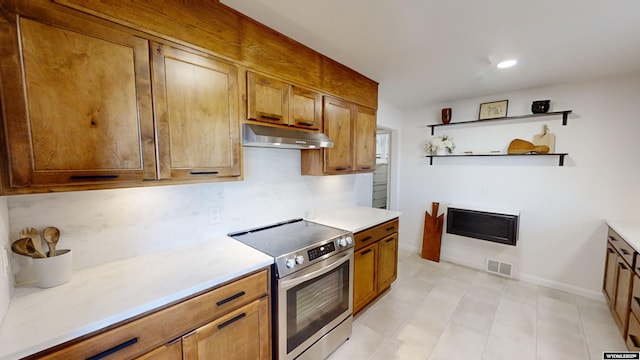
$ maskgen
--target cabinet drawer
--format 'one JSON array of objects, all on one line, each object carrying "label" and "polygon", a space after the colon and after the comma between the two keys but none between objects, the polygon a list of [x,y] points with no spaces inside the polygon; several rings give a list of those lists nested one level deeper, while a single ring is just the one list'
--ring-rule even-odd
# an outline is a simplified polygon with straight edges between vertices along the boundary
[{"label": "cabinet drawer", "polygon": [[261,297],[268,295],[268,271],[264,270],[171,306],[77,342],[41,357],[37,355],[37,359],[83,359],[106,353],[113,353],[103,359],[118,359],[135,357],[164,344],[230,311]]},{"label": "cabinet drawer", "polygon": [[633,269],[635,269],[635,250],[619,235],[611,229],[609,229],[608,238],[611,243],[616,250]]},{"label": "cabinet drawer", "polygon": [[355,249],[357,250],[381,239],[385,237],[394,233],[398,232],[399,224],[398,218],[393,220],[389,221],[354,234],[355,240]]}]

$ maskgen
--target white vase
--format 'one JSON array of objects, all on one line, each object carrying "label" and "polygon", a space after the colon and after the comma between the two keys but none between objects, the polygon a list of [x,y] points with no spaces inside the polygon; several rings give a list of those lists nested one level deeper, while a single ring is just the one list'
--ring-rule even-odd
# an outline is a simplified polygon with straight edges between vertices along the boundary
[{"label": "white vase", "polygon": [[447,149],[445,148],[440,148],[436,149],[435,155],[447,155]]}]

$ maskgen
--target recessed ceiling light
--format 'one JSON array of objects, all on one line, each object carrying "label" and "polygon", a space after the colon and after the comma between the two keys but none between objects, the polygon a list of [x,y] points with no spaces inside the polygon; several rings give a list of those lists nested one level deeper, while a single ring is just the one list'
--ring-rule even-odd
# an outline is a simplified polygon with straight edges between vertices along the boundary
[{"label": "recessed ceiling light", "polygon": [[517,60],[513,59],[509,59],[511,60],[506,60],[501,62],[497,64],[497,68],[503,69],[504,68],[508,68],[514,66],[517,62]]}]

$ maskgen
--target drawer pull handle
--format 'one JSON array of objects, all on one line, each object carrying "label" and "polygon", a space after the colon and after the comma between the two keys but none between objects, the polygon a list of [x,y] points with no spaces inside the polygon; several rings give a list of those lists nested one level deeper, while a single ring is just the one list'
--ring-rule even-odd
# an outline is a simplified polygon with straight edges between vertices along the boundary
[{"label": "drawer pull handle", "polygon": [[617,239],[615,237],[611,236],[609,236],[609,239],[612,241],[617,241]]},{"label": "drawer pull handle", "polygon": [[72,180],[110,180],[117,179],[119,175],[73,175],[69,177]]},{"label": "drawer pull handle", "polygon": [[371,166],[364,166],[362,167],[361,168],[361,169],[366,170],[367,170],[371,169]]},{"label": "drawer pull handle", "polygon": [[263,119],[277,121],[281,120],[282,117],[277,115],[271,114],[260,114],[259,117]]},{"label": "drawer pull handle", "polygon": [[395,226],[393,226],[386,229],[387,232],[393,230],[395,230]]},{"label": "drawer pull handle", "polygon": [[372,249],[368,249],[366,250],[360,254],[362,256],[367,254],[372,251]]},{"label": "drawer pull handle", "polygon": [[395,240],[395,237],[393,237],[387,240],[385,241],[388,243]]},{"label": "drawer pull handle", "polygon": [[628,269],[626,265],[623,263],[618,263],[619,267],[620,267],[625,270],[626,270]]},{"label": "drawer pull handle", "polygon": [[216,303],[217,306],[221,306],[225,304],[243,296],[246,294],[245,291],[242,291],[240,292],[222,300],[221,300]]},{"label": "drawer pull handle", "polygon": [[241,319],[245,317],[246,317],[246,313],[241,313],[243,314],[238,315],[231,319],[217,326],[217,327],[219,330]]},{"label": "drawer pull handle", "polygon": [[635,349],[640,347],[638,340],[638,339],[635,335],[629,334],[628,336],[632,343]]},{"label": "drawer pull handle", "polygon": [[347,170],[347,167],[338,167],[334,170],[338,171],[342,171]]},{"label": "drawer pull handle", "polygon": [[115,346],[100,353],[87,358],[85,359],[88,360],[97,360],[102,359],[108,356],[126,348],[137,343],[139,338],[135,337],[127,341]]},{"label": "drawer pull handle", "polygon": [[305,126],[313,126],[314,124],[315,123],[305,121],[295,120],[297,124]]},{"label": "drawer pull handle", "polygon": [[373,238],[370,236],[368,236],[366,237],[362,239],[361,238],[361,242],[365,242],[370,240]]},{"label": "drawer pull handle", "polygon": [[622,248],[621,251],[624,255],[630,255],[630,254],[626,249]]},{"label": "drawer pull handle", "polygon": [[607,248],[607,251],[610,253],[614,253],[614,250],[610,248]]},{"label": "drawer pull handle", "polygon": [[218,171],[192,171],[191,170],[190,175],[217,175],[218,173]]}]

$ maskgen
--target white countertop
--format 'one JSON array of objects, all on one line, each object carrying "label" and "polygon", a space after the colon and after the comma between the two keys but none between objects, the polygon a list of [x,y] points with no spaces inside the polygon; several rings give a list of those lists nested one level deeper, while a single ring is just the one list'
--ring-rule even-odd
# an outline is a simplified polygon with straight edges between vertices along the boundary
[{"label": "white countertop", "polygon": [[640,222],[622,221],[611,220],[607,219],[606,222],[608,226],[609,226],[637,251],[640,252]]},{"label": "white countertop", "polygon": [[307,220],[325,225],[334,227],[350,231],[354,233],[358,232],[379,224],[399,217],[401,214],[400,212],[367,207],[354,207],[350,208],[345,208],[337,210],[318,213],[314,218]]},{"label": "white countertop", "polygon": [[145,255],[75,271],[70,282],[53,288],[41,289],[34,286],[16,288],[0,330],[0,359],[17,359],[138,315],[272,264],[271,257],[228,237],[223,237],[205,242],[194,244],[153,254]]}]

